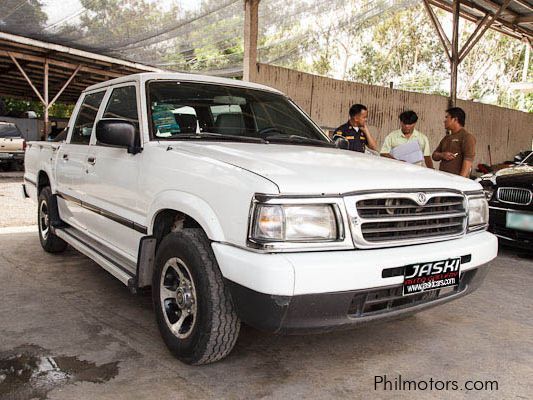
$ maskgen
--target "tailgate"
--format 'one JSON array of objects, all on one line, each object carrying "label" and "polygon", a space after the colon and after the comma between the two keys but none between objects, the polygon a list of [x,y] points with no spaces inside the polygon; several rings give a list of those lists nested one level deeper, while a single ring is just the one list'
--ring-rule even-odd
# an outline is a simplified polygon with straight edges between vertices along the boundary
[{"label": "tailgate", "polygon": [[5,153],[19,153],[24,152],[24,139],[20,138],[13,137],[9,137],[7,138],[0,138],[0,152]]}]

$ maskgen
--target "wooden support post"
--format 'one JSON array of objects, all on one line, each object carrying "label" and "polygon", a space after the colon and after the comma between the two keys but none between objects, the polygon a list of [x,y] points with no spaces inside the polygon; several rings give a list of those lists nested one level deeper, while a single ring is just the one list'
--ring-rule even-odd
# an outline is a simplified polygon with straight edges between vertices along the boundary
[{"label": "wooden support post", "polygon": [[459,43],[459,20],[460,4],[460,0],[453,0],[452,10],[453,12],[452,40],[451,59],[451,76],[450,99],[450,106],[455,106],[457,98],[458,75],[459,55],[458,45]]},{"label": "wooden support post", "polygon": [[59,97],[68,86],[77,74],[78,72],[82,67],[81,63],[72,74],[53,99],[49,102],[48,107],[49,108],[54,104]]},{"label": "wooden support post", "polygon": [[44,140],[46,140],[48,135],[49,119],[49,79],[48,81],[49,75],[49,66],[48,59],[45,59],[44,68],[44,103],[43,101],[44,109]]},{"label": "wooden support post", "polygon": [[38,91],[34,85],[31,80],[20,65],[15,57],[12,53],[8,53],[10,57],[13,62],[17,67],[21,73],[35,93],[41,102],[44,104],[45,102],[39,91]]},{"label": "wooden support post", "polygon": [[258,12],[259,0],[244,0],[244,10],[245,14],[244,23],[244,48],[243,71],[243,81],[249,81],[253,80],[255,72],[257,60],[258,21]]},{"label": "wooden support post", "polygon": [[428,1],[429,0],[424,0],[423,2],[431,22],[436,30],[438,36],[445,51],[449,61],[451,61],[451,48],[452,46],[442,27]]}]

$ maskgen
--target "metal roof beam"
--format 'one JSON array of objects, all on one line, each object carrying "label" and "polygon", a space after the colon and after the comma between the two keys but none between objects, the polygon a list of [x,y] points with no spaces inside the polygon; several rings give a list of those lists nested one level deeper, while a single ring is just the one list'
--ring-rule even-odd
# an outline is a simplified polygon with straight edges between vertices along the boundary
[{"label": "metal roof beam", "polygon": [[[19,74],[13,76],[14,72],[7,73],[0,77],[11,81],[15,81],[24,83],[28,82]],[[65,79],[63,78],[50,77],[50,87],[59,90],[65,82]],[[95,83],[87,82],[72,82],[69,86],[80,90],[81,91]],[[43,84],[45,80],[37,78],[29,74],[27,69],[24,71],[32,78],[32,82],[37,86]],[[102,82],[102,80],[95,82],[98,83]]]},{"label": "metal roof beam", "polygon": [[530,13],[530,14],[517,17],[513,22],[516,24],[531,23],[533,23],[533,13]]},{"label": "metal roof beam", "polygon": [[424,0],[423,3],[434,27],[449,60],[451,60],[451,44],[438,19],[436,15],[428,2],[428,0]]},{"label": "metal roof beam", "polygon": [[498,18],[502,12],[506,9],[509,4],[511,0],[505,0],[498,10],[494,15],[490,15],[486,14],[482,21],[478,25],[473,33],[469,38],[461,50],[459,56],[459,63],[463,61],[464,59],[477,43],[485,33]]},{"label": "metal roof beam", "polygon": [[75,70],[56,95],[50,102],[47,107],[48,108],[56,102],[56,101],[63,92],[72,81],[75,77],[81,68],[83,66],[80,64],[76,70]]},{"label": "metal roof beam", "polygon": [[46,103],[45,102],[43,98],[30,79],[24,70],[20,65],[15,57],[12,53],[8,53],[9,56],[13,62],[19,70],[39,99],[44,105]]},{"label": "metal roof beam", "polygon": [[77,64],[83,61],[78,58],[83,58],[87,60],[86,62],[93,62],[98,61],[128,67],[138,71],[164,72],[163,70],[149,66],[144,65],[111,57],[89,52],[72,48],[66,46],[49,43],[3,32],[0,32],[0,39],[31,46],[38,49],[50,51],[56,51],[62,54],[67,54],[77,58]]},{"label": "metal roof beam", "polygon": [[514,0],[523,7],[531,11],[533,11],[533,5],[529,3],[525,0]]},{"label": "metal roof beam", "polygon": [[[491,29],[495,30],[506,35],[519,39],[523,39],[524,37],[533,38],[533,30],[526,27],[517,25],[500,18],[492,24]],[[487,10],[471,2],[466,2],[463,0],[460,12],[461,17],[467,20],[478,23],[483,18],[478,15],[472,13],[475,12],[485,15]],[[452,13],[452,8],[446,0],[428,0],[428,3],[451,13]]]},{"label": "metal roof beam", "polygon": [[[38,56],[30,55],[24,53],[14,52],[9,52],[0,50],[0,55],[8,56],[13,55],[19,59],[30,61],[40,62],[44,64],[46,58],[42,56]],[[114,72],[85,66],[83,66],[81,70],[85,72],[102,76],[109,78],[115,78],[124,76],[124,74]],[[69,69],[74,70],[77,68],[78,64],[74,64],[57,60],[53,58],[49,60],[50,64]]]}]

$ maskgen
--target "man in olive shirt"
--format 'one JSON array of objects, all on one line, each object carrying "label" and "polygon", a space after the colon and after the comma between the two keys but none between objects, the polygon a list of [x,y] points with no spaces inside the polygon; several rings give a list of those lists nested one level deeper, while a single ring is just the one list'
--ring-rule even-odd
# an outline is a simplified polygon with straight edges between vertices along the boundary
[{"label": "man in olive shirt", "polygon": [[443,138],[432,155],[433,161],[441,161],[439,170],[466,177],[469,177],[475,155],[475,146],[476,142],[475,137],[464,129],[466,117],[465,112],[460,108],[454,107],[447,110],[445,115],[444,126],[450,133]]}]

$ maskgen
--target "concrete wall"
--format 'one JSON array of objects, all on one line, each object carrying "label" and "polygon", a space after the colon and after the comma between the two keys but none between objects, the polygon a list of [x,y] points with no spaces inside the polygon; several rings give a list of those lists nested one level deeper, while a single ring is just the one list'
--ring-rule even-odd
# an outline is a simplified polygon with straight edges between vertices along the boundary
[{"label": "concrete wall", "polygon": [[[287,94],[321,126],[325,128],[333,129],[347,121],[349,107],[354,103],[364,103],[369,109],[369,127],[381,146],[386,135],[391,131],[399,128],[398,114],[411,108],[419,115],[417,128],[428,136],[433,150],[444,135],[443,121],[448,102],[447,97],[409,92],[382,87],[337,80],[259,63],[255,72],[252,76],[253,81],[273,87]],[[467,117],[465,128],[476,136],[477,144],[475,165],[489,162],[488,144],[490,145],[493,163],[509,160],[519,151],[531,149],[533,137],[533,114],[467,101],[459,100],[457,105],[465,110]]]}]

